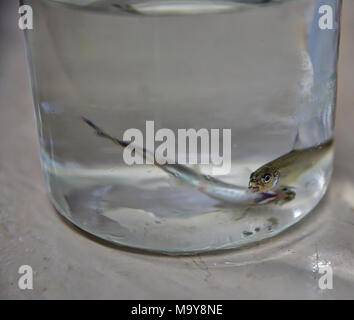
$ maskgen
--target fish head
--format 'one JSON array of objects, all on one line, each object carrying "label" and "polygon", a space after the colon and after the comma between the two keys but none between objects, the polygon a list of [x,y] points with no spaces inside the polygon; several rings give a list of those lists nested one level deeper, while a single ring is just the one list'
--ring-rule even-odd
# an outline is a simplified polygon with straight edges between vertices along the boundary
[{"label": "fish head", "polygon": [[255,193],[258,192],[265,192],[269,191],[273,189],[277,186],[279,179],[279,172],[276,168],[269,166],[264,166],[253,172],[250,176],[249,183],[248,187],[250,191]]}]

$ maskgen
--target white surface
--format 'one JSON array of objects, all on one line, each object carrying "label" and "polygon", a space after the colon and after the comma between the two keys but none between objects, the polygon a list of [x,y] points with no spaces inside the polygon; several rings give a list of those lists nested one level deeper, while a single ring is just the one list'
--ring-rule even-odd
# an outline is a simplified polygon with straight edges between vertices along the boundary
[{"label": "white surface", "polygon": [[[354,2],[344,1],[339,87],[339,103],[337,111],[336,156],[334,176],[328,194],[315,211],[301,222],[273,239],[243,249],[214,254],[184,257],[167,257],[119,249],[88,236],[64,221],[54,210],[48,200],[40,167],[31,93],[28,82],[22,38],[17,26],[17,1],[1,1],[0,8],[1,49],[0,64],[0,299],[85,298],[98,299],[176,299],[299,298],[311,299],[318,298],[354,298],[354,169],[353,165],[354,147],[353,107],[354,99],[354,61],[353,56]],[[17,283],[19,278],[18,269],[23,264],[32,265],[34,272],[34,289],[25,291],[19,290]],[[333,290],[321,290],[318,285],[319,274],[315,272],[320,264],[330,264],[334,271]]]}]

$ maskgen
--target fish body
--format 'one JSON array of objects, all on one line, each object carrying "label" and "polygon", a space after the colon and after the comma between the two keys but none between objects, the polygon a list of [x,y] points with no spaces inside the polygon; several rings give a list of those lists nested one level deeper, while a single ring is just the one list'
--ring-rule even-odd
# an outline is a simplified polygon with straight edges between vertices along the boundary
[{"label": "fish body", "polygon": [[301,174],[310,169],[332,149],[333,145],[333,138],[323,143],[315,146],[303,149],[294,149],[288,153],[278,158],[267,163],[255,171],[250,175],[249,186],[249,190],[254,193],[270,191],[278,186],[291,186],[298,178]]},{"label": "fish body", "polygon": [[92,128],[93,128],[98,136],[105,138],[118,145],[125,148],[130,148],[137,152],[145,159],[151,159],[156,167],[161,169],[181,182],[186,185],[197,189],[201,192],[213,198],[224,202],[231,203],[236,205],[249,206],[263,205],[269,203],[273,203],[282,204],[292,200],[295,196],[295,192],[285,186],[268,192],[251,193],[247,188],[227,183],[210,176],[201,174],[194,170],[184,165],[172,163],[161,164],[156,161],[154,153],[146,149],[121,140],[106,133],[91,121],[83,117],[83,120]]}]

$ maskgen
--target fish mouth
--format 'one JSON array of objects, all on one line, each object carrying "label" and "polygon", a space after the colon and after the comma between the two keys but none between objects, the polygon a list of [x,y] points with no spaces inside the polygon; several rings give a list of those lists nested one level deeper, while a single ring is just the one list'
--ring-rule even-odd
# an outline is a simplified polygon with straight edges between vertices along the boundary
[{"label": "fish mouth", "polygon": [[259,186],[251,184],[249,184],[248,189],[252,192],[254,193],[259,192],[260,188]]}]

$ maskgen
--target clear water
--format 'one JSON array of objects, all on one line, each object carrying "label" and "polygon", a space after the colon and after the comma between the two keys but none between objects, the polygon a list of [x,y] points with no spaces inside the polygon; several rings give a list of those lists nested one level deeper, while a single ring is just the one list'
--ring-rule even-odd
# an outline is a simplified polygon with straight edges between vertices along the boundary
[{"label": "clear water", "polygon": [[[34,30],[26,32],[26,38],[39,133],[42,164],[52,202],[60,213],[79,227],[99,237],[121,245],[169,253],[189,253],[235,247],[275,235],[301,219],[313,209],[325,193],[332,170],[332,152],[303,172],[293,184],[297,198],[285,204],[253,207],[231,205],[211,198],[195,189],[183,185],[157,167],[150,165],[126,166],[121,148],[97,136],[82,121],[81,116],[88,117],[114,136],[121,137],[128,128],[145,129],[145,120],[155,120],[155,129],[170,128],[176,132],[178,128],[232,128],[232,169],[230,174],[217,177],[227,182],[247,187],[250,173],[267,162],[289,152],[292,148],[297,130],[304,148],[316,145],[332,137],[335,102],[338,29],[324,31],[314,28],[318,1],[304,0],[264,2],[248,1],[143,1],[40,0],[24,2],[34,6]],[[335,18],[338,22],[340,2],[334,0]],[[194,169],[204,172],[207,168],[201,164]]]}]

